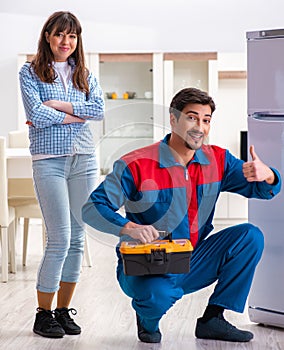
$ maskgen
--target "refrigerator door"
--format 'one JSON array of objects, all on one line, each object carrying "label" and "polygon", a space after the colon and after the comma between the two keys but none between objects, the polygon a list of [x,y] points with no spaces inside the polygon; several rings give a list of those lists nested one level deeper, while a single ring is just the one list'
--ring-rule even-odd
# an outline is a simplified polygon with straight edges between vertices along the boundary
[{"label": "refrigerator door", "polygon": [[[279,326],[284,327],[284,279],[283,275],[284,257],[284,194],[282,189],[280,194],[273,199],[268,201],[263,200],[249,199],[248,221],[258,226],[262,230],[265,240],[265,246],[263,256],[257,268],[248,301],[249,305],[249,315],[251,320],[255,322]],[[255,115],[248,118],[248,145],[254,145],[256,153],[262,161],[279,170],[282,177],[284,170],[284,116]]]},{"label": "refrigerator door", "polygon": [[[284,30],[278,30],[276,34],[275,31],[263,31],[247,33],[247,63],[248,115],[251,115],[255,113],[264,113],[284,115],[284,34]],[[278,33],[282,32],[282,36]],[[264,36],[260,36],[262,32]],[[269,35],[270,32],[274,34]]]}]

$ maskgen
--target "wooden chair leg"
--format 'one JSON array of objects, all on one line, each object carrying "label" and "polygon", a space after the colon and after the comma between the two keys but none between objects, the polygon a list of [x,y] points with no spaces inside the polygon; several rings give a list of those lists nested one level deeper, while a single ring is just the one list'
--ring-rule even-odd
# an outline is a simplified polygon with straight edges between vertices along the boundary
[{"label": "wooden chair leg", "polygon": [[1,237],[2,255],[2,282],[8,282],[8,228],[6,227],[1,227]]},{"label": "wooden chair leg", "polygon": [[14,222],[15,224],[15,240],[17,238],[18,232],[20,225],[20,218],[15,218]]},{"label": "wooden chair leg", "polygon": [[16,255],[15,236],[15,221],[14,221],[9,225],[8,232],[8,244],[10,259],[10,272],[12,273],[16,273]]},{"label": "wooden chair leg", "polygon": [[27,254],[28,235],[29,227],[29,218],[24,218],[24,224],[23,241],[23,248],[22,265],[25,266],[26,266]]}]

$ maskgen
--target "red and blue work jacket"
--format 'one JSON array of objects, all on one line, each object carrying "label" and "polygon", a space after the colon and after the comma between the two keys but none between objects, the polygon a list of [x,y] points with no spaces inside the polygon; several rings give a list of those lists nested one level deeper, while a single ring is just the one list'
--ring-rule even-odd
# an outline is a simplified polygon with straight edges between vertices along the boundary
[{"label": "red and blue work jacket", "polygon": [[[248,182],[243,175],[242,168],[243,161],[233,156],[228,150],[213,145],[204,145],[195,152],[194,156],[185,167],[177,161],[168,145],[169,135],[167,135],[164,140],[131,152],[125,155],[114,163],[113,171],[106,178],[92,193],[88,201],[83,208],[83,220],[96,229],[119,236],[122,227],[129,221],[145,225],[152,225],[158,230],[171,232],[173,238],[188,238],[194,246],[214,229],[212,223],[216,202],[221,192],[226,191],[240,194],[248,198],[272,199],[280,190],[281,184],[280,174],[274,169],[276,177],[275,184],[270,185],[265,182]],[[122,206],[125,210],[125,217],[118,211]],[[122,236],[122,240],[126,238]]]}]

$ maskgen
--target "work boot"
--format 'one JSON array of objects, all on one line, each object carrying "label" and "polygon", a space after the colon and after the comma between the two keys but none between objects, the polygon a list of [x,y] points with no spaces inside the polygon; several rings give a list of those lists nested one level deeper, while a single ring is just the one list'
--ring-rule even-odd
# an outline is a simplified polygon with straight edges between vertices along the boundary
[{"label": "work boot", "polygon": [[154,333],[150,333],[144,329],[140,322],[139,316],[136,314],[137,323],[138,333],[138,337],[141,342],[150,343],[160,343],[161,339],[161,334],[159,329],[155,332]]},{"label": "work boot", "polygon": [[219,315],[210,319],[206,322],[203,322],[201,317],[197,321],[195,332],[195,337],[202,339],[210,339],[227,341],[236,342],[246,342],[250,341],[253,337],[253,333],[247,331],[241,330],[237,328],[224,319],[223,315],[219,313]]}]

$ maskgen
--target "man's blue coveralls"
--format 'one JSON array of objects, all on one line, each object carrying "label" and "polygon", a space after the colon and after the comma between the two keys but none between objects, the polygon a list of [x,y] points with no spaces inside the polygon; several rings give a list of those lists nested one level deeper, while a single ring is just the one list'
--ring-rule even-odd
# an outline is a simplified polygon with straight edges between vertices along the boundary
[{"label": "man's blue coveralls", "polygon": [[[214,291],[209,300],[209,304],[215,304],[239,312],[243,311],[250,288],[256,266],[262,254],[264,243],[262,232],[252,224],[246,223],[227,228],[217,233],[209,235],[213,228],[212,221],[216,202],[221,191],[237,193],[248,198],[271,199],[280,191],[281,179],[277,170],[273,169],[276,179],[274,184],[270,185],[265,182],[248,182],[243,175],[242,168],[243,161],[234,157],[229,151],[216,146],[204,145],[196,151],[192,160],[185,167],[176,161],[167,143],[171,135],[167,135],[162,141],[129,153],[116,162],[113,170],[92,194],[83,209],[83,218],[85,222],[99,230],[119,236],[121,228],[129,221],[145,225],[153,225],[156,229],[172,232],[173,239],[180,238],[190,239],[194,247],[188,274],[175,274],[136,276],[124,275],[121,257],[117,248],[118,257],[117,278],[122,289],[132,300],[133,307],[139,316],[142,326],[151,333],[158,329],[160,319],[174,303],[184,295],[201,289],[217,281]],[[117,211],[124,205],[126,217],[122,217]],[[129,236],[122,236],[120,240],[129,239]]]}]

